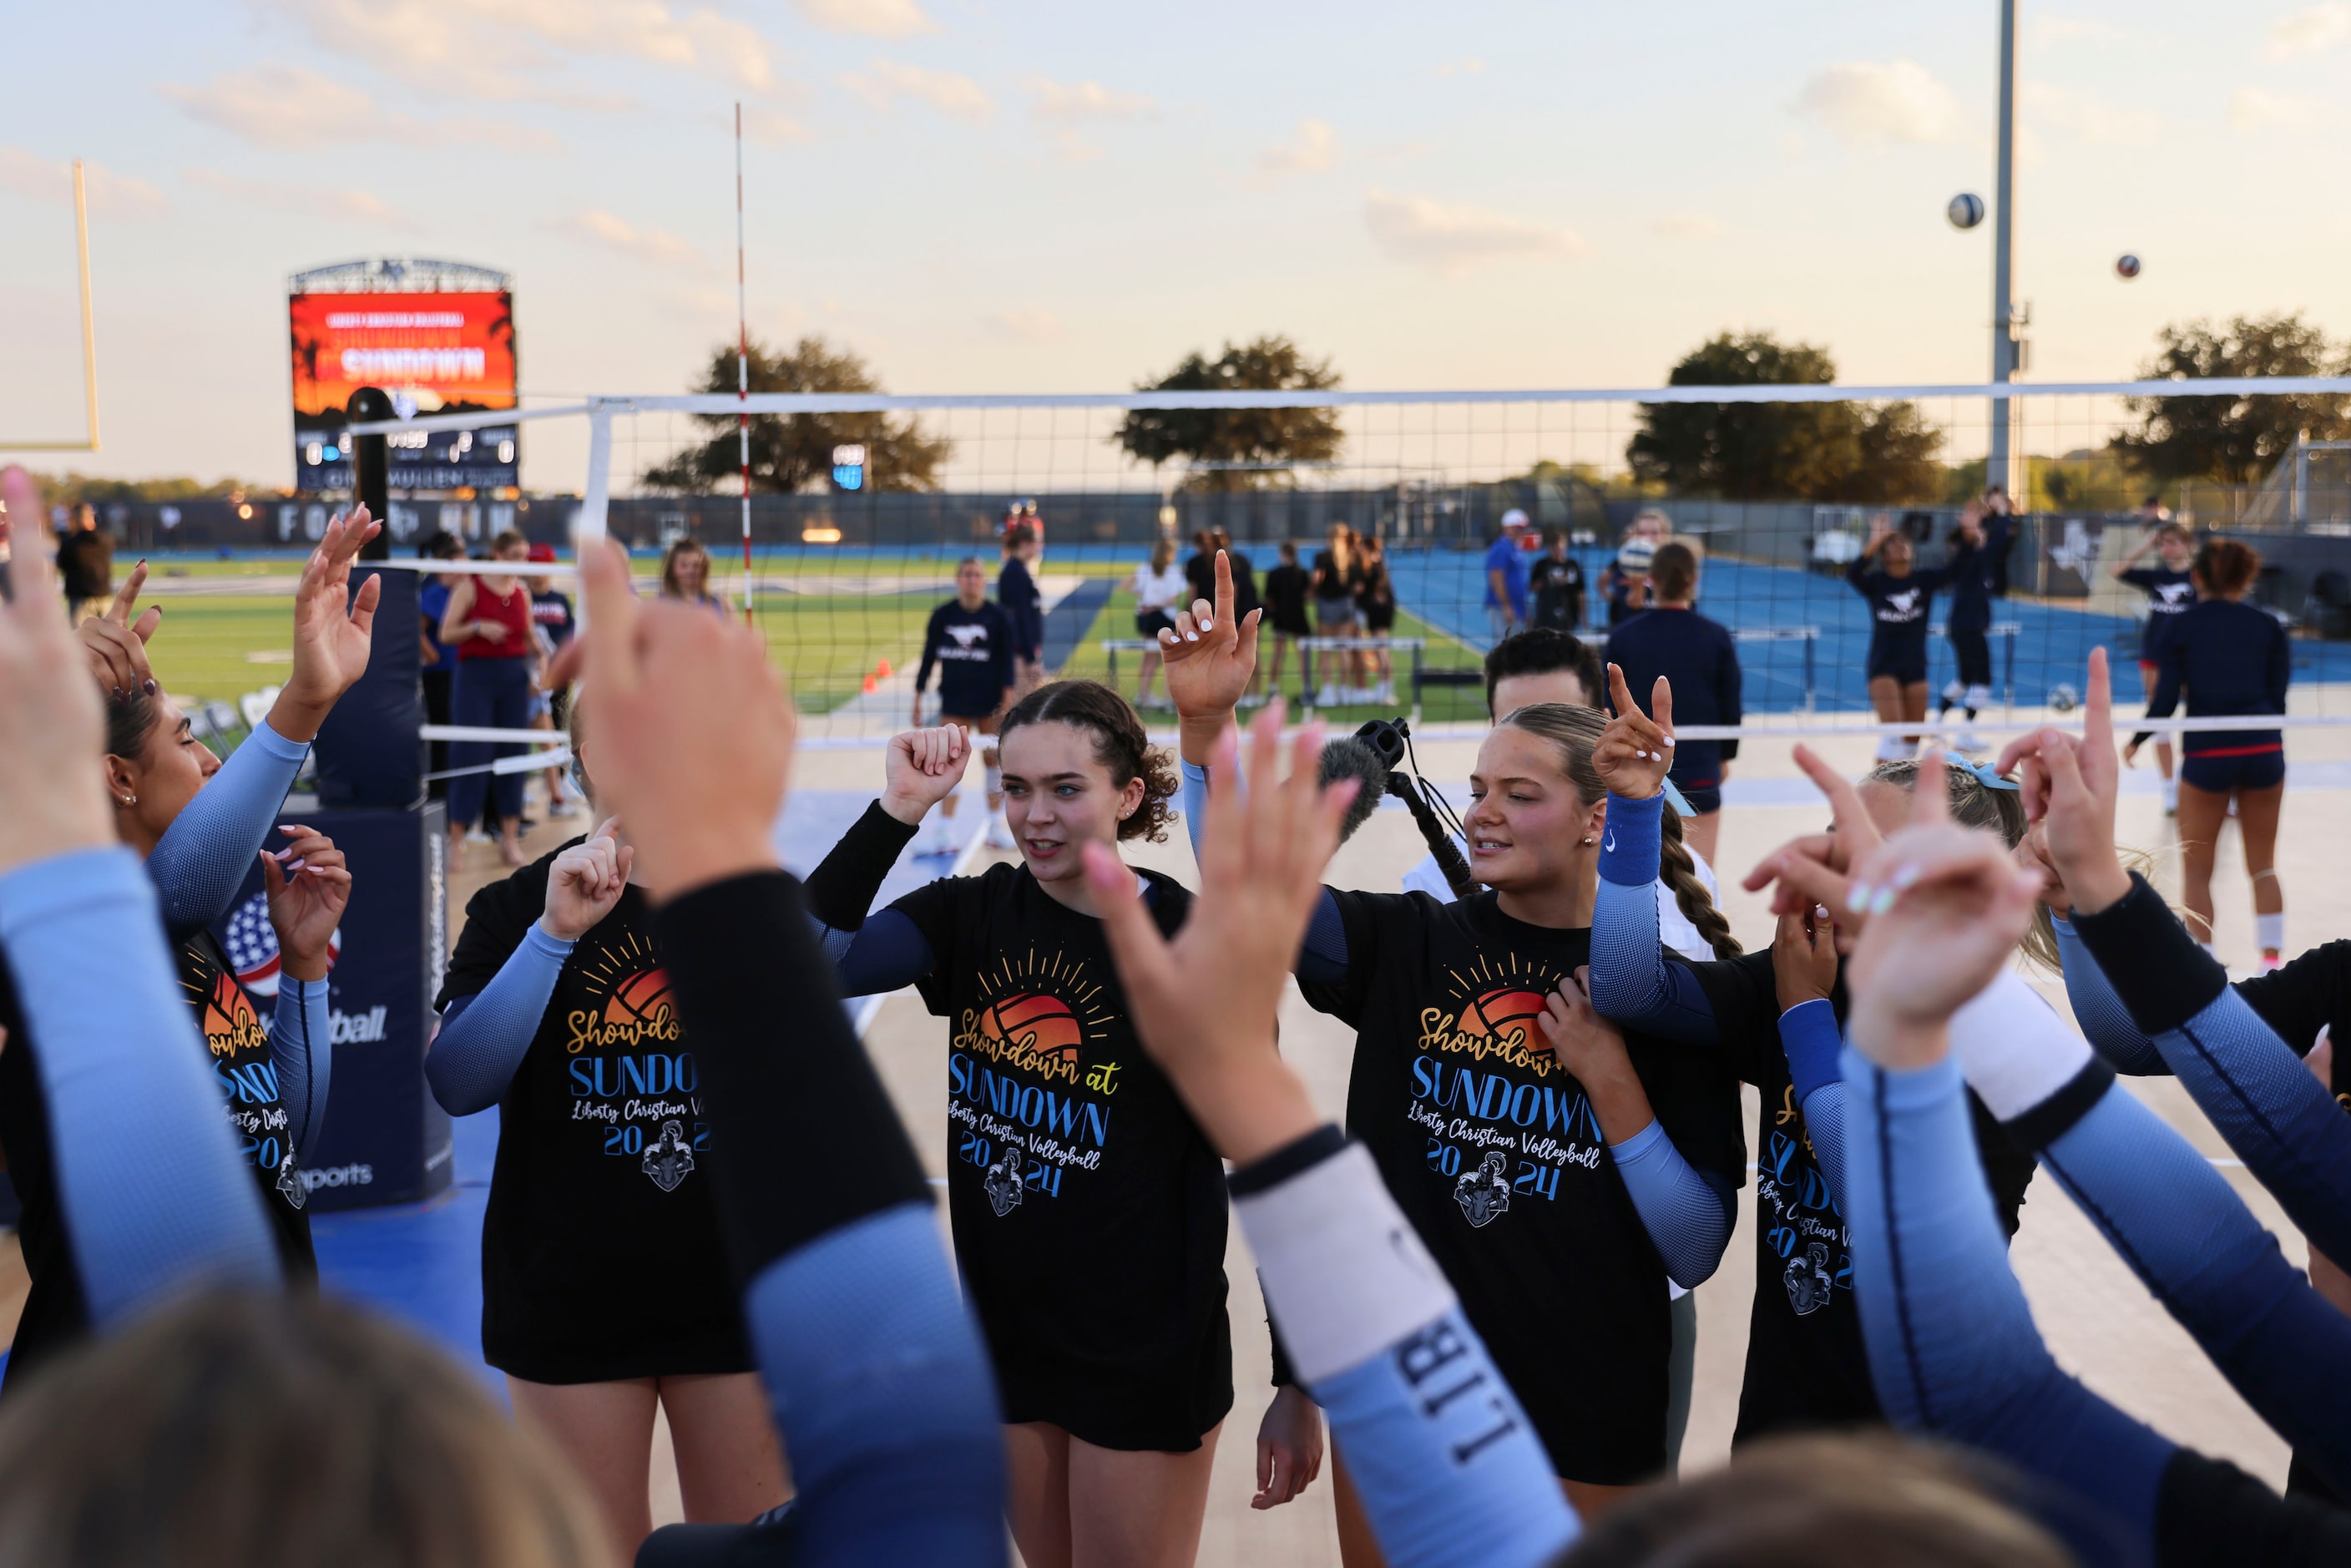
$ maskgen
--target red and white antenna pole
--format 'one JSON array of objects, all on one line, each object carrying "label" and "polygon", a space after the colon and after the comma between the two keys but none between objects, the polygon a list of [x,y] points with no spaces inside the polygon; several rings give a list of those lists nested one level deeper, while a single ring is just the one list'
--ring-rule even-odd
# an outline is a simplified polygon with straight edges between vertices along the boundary
[{"label": "red and white antenna pole", "polygon": [[754,593],[751,525],[751,484],[749,424],[747,410],[747,319],[745,290],[743,166],[741,107],[738,99],[735,106],[736,190],[737,240],[738,351],[738,400],[747,405],[738,411],[738,438],[741,483],[741,530],[744,565],[743,612],[747,624],[753,619]]}]

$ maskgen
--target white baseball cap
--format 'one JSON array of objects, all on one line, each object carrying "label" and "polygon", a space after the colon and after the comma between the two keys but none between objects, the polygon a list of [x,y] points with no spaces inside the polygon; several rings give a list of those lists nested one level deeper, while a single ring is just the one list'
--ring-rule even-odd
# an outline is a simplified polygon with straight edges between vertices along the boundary
[{"label": "white baseball cap", "polygon": [[1504,513],[1500,519],[1500,525],[1504,529],[1522,528],[1531,525],[1528,516],[1522,509],[1511,508]]}]

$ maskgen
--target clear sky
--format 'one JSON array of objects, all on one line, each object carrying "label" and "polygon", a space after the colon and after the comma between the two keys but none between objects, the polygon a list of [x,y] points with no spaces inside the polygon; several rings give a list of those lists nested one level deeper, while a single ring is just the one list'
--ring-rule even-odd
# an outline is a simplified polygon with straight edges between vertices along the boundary
[{"label": "clear sky", "polygon": [[[769,340],[820,330],[867,355],[893,392],[1115,390],[1228,339],[1287,331],[1362,388],[1646,385],[1711,332],[1761,328],[1827,345],[1847,381],[1975,381],[1988,366],[1991,224],[1960,235],[1941,215],[1952,193],[1990,191],[1997,18],[1994,4],[1580,5],[1550,3],[1086,5],[1044,0],[97,0],[64,6],[16,3],[0,133],[0,439],[74,432],[79,426],[67,161],[89,160],[106,451],[37,461],[118,474],[291,479],[284,287],[293,270],[371,255],[445,256],[511,271],[526,396],[679,390],[734,323],[731,103],[746,103],[751,327]],[[2298,308],[2351,335],[2351,213],[2339,199],[2351,129],[2351,2],[2022,5],[2019,294],[2032,302],[2035,377],[2127,376],[2165,319]],[[580,442],[555,433],[526,443],[527,484],[576,489]],[[2114,277],[2121,251],[2146,258],[2137,282]]]}]

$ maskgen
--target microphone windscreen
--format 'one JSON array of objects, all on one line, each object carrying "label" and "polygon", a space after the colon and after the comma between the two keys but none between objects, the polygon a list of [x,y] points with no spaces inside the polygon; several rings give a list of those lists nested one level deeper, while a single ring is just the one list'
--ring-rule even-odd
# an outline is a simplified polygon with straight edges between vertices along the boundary
[{"label": "microphone windscreen", "polygon": [[1359,737],[1349,736],[1328,740],[1322,752],[1320,769],[1321,780],[1326,785],[1349,777],[1360,780],[1360,789],[1341,823],[1341,843],[1351,838],[1377,808],[1385,793],[1388,764],[1374,748]]}]

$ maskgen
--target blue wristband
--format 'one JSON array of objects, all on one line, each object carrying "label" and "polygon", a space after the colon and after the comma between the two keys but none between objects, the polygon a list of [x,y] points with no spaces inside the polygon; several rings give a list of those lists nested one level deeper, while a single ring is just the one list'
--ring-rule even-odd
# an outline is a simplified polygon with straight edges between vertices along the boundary
[{"label": "blue wristband", "polygon": [[1662,819],[1666,802],[1661,795],[1634,800],[1611,792],[1607,799],[1607,810],[1598,868],[1600,877],[1622,886],[1645,886],[1656,881],[1661,858]]}]

